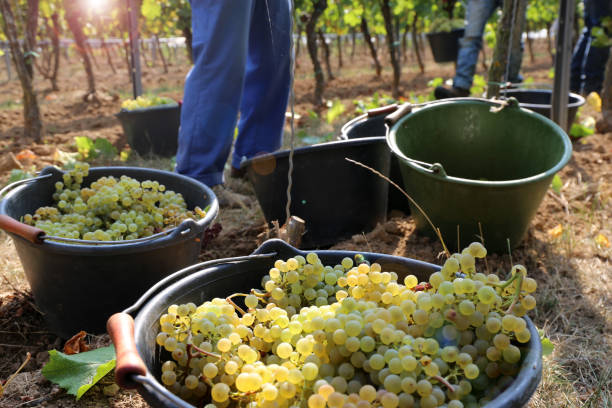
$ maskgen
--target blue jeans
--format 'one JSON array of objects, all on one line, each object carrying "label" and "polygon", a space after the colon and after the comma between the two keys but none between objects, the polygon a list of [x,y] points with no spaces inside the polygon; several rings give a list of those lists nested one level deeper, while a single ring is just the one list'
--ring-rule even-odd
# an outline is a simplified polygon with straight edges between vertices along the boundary
[{"label": "blue jeans", "polygon": [[610,51],[609,47],[597,47],[590,45],[593,39],[590,34],[592,28],[600,25],[603,18],[612,14],[609,0],[585,0],[584,5],[584,18],[585,26],[577,43],[573,52],[570,71],[570,91],[580,93],[601,92],[605,67]]},{"label": "blue jeans", "polygon": [[[460,40],[460,48],[458,54],[455,76],[453,82],[454,87],[465,89],[469,89],[472,84],[479,53],[482,46],[483,36],[485,26],[488,20],[492,15],[496,8],[502,5],[502,0],[468,0],[466,11],[466,16],[467,22],[464,35]],[[509,82],[522,82],[522,78],[519,74],[523,54],[522,47],[513,47],[510,52],[510,61],[508,75]],[[515,21],[524,21],[523,16],[515,16]]]},{"label": "blue jeans", "polygon": [[231,164],[238,169],[242,160],[262,153],[271,152],[280,148],[290,85],[291,0],[192,0],[193,59],[195,63],[186,77],[178,141],[177,172],[194,178],[210,186],[224,183],[223,171],[231,150],[237,119],[239,113],[238,131]]}]

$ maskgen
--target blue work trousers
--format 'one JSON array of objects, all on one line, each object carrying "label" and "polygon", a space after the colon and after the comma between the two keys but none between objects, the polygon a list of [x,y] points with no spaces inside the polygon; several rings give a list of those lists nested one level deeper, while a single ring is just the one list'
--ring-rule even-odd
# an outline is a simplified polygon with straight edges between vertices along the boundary
[{"label": "blue work trousers", "polygon": [[585,26],[577,43],[574,49],[571,62],[570,75],[570,90],[574,92],[587,94],[591,92],[601,92],[604,75],[605,67],[610,51],[610,47],[597,47],[592,45],[593,38],[590,34],[593,27],[601,25],[601,19],[612,14],[612,7],[609,0],[584,0],[584,22]]},{"label": "blue work trousers", "polygon": [[186,78],[178,143],[177,162],[177,172],[194,178],[210,186],[224,183],[223,171],[231,150],[236,123],[239,115],[238,128],[231,165],[238,169],[242,160],[263,153],[275,151],[281,146],[285,115],[290,86],[291,0],[192,0],[193,66]]},{"label": "blue work trousers", "polygon": [[[464,35],[460,40],[460,48],[458,54],[455,76],[453,82],[454,87],[465,89],[470,89],[478,60],[478,56],[482,46],[484,29],[488,20],[496,9],[502,5],[502,0],[467,0],[466,17],[467,23],[465,27]],[[508,80],[511,82],[521,82],[522,78],[519,74],[523,54],[522,42],[520,47],[515,47],[510,50],[510,62],[508,70]],[[515,21],[522,22],[516,26],[521,27],[524,20],[524,16],[515,16]]]}]

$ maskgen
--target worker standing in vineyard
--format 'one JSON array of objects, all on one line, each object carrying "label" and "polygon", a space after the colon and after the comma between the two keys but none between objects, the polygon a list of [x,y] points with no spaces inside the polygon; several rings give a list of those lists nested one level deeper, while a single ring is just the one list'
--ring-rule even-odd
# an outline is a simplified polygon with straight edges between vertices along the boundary
[{"label": "worker standing in vineyard", "polygon": [[573,92],[587,94],[594,92],[600,93],[604,77],[605,66],[610,52],[610,47],[606,44],[599,44],[592,31],[596,27],[601,27],[608,36],[612,34],[612,32],[608,32],[602,25],[603,19],[612,17],[612,5],[610,0],[584,0],[584,28],[578,41],[574,49],[571,62],[570,89]]},{"label": "worker standing in vineyard", "polygon": [[[435,99],[440,99],[469,96],[474,76],[479,53],[482,46],[484,29],[487,22],[497,8],[502,6],[502,0],[468,0],[466,10],[466,23],[464,35],[459,41],[460,45],[456,66],[456,72],[451,89],[439,85],[434,91]],[[521,45],[510,50],[510,59],[508,71],[508,81],[512,83],[519,83],[523,81],[519,73],[522,61],[523,51],[522,41]],[[524,27],[525,15],[521,16],[517,16],[517,22],[516,27]]]},{"label": "worker standing in vineyard", "polygon": [[[225,189],[223,171],[234,143],[230,176],[241,177],[240,162],[261,153],[271,152],[280,148],[290,86],[291,0],[192,0],[193,61],[194,65],[186,77],[178,141],[177,172],[194,178],[213,188],[221,204],[235,204],[237,194]],[[238,128],[238,134],[234,141],[236,123]]]}]

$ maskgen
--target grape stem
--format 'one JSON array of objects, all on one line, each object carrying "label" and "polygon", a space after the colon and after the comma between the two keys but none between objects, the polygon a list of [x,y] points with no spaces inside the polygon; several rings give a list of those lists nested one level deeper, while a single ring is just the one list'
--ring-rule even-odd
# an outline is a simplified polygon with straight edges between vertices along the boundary
[{"label": "grape stem", "polygon": [[264,299],[271,296],[271,294],[269,293],[262,293],[253,289],[251,290],[251,294],[252,294],[258,297],[260,301],[264,303],[269,303]]},{"label": "grape stem", "polygon": [[518,274],[518,281],[516,287],[515,292],[512,298],[512,302],[506,312],[507,313],[511,313],[512,310],[519,298],[522,286],[523,279],[523,275],[522,273],[518,273],[514,275],[517,276]]},{"label": "grape stem", "polygon": [[232,300],[231,299],[235,296],[241,295],[243,296],[247,296],[244,294],[233,294],[233,295],[226,297],[226,301],[232,305],[235,309],[243,315],[244,315],[248,312],[246,312],[241,308]]},{"label": "grape stem", "polygon": [[222,358],[222,356],[214,353],[208,352],[192,344],[190,344],[191,347],[202,354],[208,356],[214,357],[220,359]]},{"label": "grape stem", "polygon": [[503,290],[516,280],[519,279],[514,293],[512,296],[512,301],[509,307],[505,313],[511,313],[512,309],[518,300],[522,287],[523,278],[523,274],[519,272],[520,273],[516,273],[505,282],[503,283],[494,283],[493,285]]},{"label": "grape stem", "polygon": [[452,384],[451,384],[444,378],[438,375],[433,376],[431,377],[447,387],[451,392],[455,392],[455,390]]}]

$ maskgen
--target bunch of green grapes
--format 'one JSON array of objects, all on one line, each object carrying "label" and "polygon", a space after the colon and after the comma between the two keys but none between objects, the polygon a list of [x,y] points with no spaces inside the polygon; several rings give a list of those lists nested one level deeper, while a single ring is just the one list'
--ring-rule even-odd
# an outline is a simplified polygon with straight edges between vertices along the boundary
[{"label": "bunch of green grapes", "polygon": [[147,180],[142,182],[124,175],[117,179],[113,177],[102,177],[95,181],[88,187],[81,187],[84,178],[88,176],[89,168],[88,163],[76,163],[74,169],[63,174],[63,181],[56,182],[53,197],[55,205],[38,208],[33,215],[27,214],[23,216],[23,222],[41,229],[48,235],[68,238],[98,241],[113,241],[128,240],[146,237],[177,225],[186,218],[200,219],[205,217],[206,212],[197,206],[193,211],[187,210],[185,201],[181,194],[166,189],[164,185],[156,181]]},{"label": "bunch of green grapes", "polygon": [[[502,280],[496,275],[476,272],[476,259],[486,257],[486,250],[480,243],[473,243],[461,253],[453,254],[439,271],[432,274],[427,282],[419,282],[416,276],[409,275],[399,282],[397,273],[383,270],[378,263],[370,264],[361,256],[345,258],[336,266],[324,266],[315,253],[277,261],[262,281],[263,290],[253,290],[248,294],[234,294],[225,299],[216,298],[199,306],[192,303],[170,306],[160,319],[160,329],[156,341],[167,357],[161,367],[161,381],[172,392],[197,406],[214,407],[253,407],[360,408],[371,407],[470,408],[483,406],[509,386],[518,372],[526,344],[531,338],[523,315],[535,307],[534,291],[537,285],[521,265],[513,266],[509,280]],[[244,310],[233,300],[244,296]]]},{"label": "bunch of green grapes", "polygon": [[139,96],[135,99],[129,99],[122,102],[121,108],[129,111],[132,110],[146,108],[155,106],[164,105],[176,104],[176,102],[170,98],[166,97],[154,96]]}]

